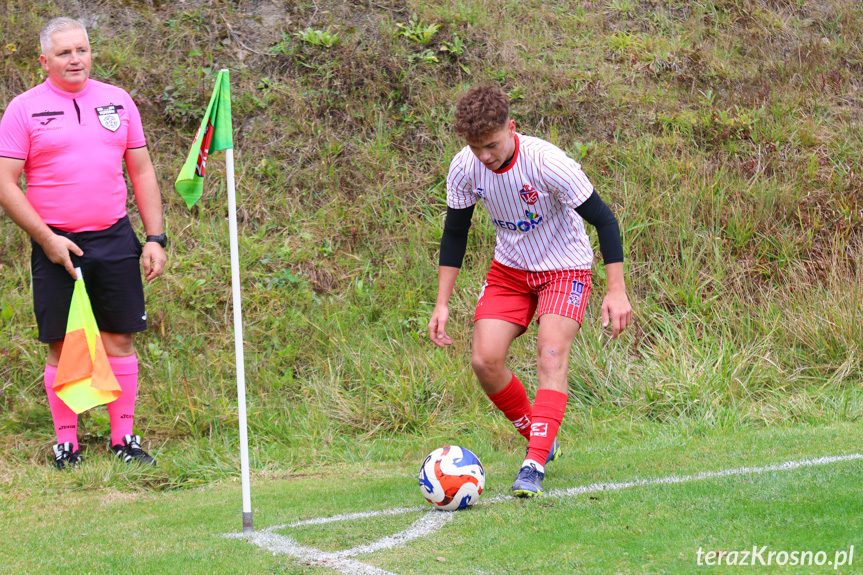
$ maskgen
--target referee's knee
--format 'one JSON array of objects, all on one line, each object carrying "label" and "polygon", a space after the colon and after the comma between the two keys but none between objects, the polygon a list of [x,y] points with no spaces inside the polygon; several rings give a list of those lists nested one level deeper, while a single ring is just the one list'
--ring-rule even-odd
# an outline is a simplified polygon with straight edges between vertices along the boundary
[{"label": "referee's knee", "polygon": [[63,341],[47,343],[48,348],[48,352],[46,362],[47,364],[55,367],[59,364],[59,360],[63,347]]},{"label": "referee's knee", "polygon": [[132,334],[120,334],[105,332],[101,332],[103,342],[107,355],[114,357],[124,357],[134,354],[134,349]]}]

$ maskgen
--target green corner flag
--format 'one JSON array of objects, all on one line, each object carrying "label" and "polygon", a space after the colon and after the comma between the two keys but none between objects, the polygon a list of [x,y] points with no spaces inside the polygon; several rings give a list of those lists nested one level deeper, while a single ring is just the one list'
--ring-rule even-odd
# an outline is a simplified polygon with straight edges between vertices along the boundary
[{"label": "green corner flag", "polygon": [[217,75],[214,89],[204,117],[188,155],[175,183],[176,190],[184,199],[190,210],[201,197],[203,192],[203,182],[206,163],[209,152],[233,148],[229,70],[220,70]]}]

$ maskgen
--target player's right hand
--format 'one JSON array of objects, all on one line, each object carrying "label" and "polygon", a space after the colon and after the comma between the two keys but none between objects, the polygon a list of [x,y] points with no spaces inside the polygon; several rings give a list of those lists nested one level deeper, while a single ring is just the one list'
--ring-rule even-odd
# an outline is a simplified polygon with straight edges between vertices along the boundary
[{"label": "player's right hand", "polygon": [[73,280],[78,278],[71,260],[70,251],[80,257],[84,254],[80,247],[69,239],[61,235],[53,234],[41,245],[50,261],[56,264],[62,265],[73,278]]},{"label": "player's right hand", "polygon": [[432,342],[440,347],[444,347],[452,344],[452,339],[445,333],[445,326],[448,320],[449,314],[448,306],[438,305],[435,308],[428,327],[429,331],[429,335]]}]

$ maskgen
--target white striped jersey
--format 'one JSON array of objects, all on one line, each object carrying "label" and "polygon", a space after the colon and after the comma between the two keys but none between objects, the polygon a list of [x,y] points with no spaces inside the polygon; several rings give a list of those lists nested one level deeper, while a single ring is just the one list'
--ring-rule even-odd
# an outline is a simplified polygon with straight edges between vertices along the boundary
[{"label": "white striped jersey", "polygon": [[574,209],[588,199],[593,191],[593,186],[578,164],[557,147],[539,138],[515,134],[515,151],[513,159],[505,169],[496,171],[488,170],[466,145],[452,160],[447,180],[447,206],[456,209],[468,208],[481,199],[496,228],[495,260],[507,266],[528,271],[547,271],[573,268],[590,270],[593,260],[593,252],[581,218]]}]

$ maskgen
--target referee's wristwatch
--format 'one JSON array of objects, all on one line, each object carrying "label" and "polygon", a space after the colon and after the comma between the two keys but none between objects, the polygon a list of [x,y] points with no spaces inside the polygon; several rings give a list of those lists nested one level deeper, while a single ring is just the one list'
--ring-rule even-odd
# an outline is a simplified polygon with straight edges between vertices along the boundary
[{"label": "referee's wristwatch", "polygon": [[167,244],[167,235],[164,233],[157,235],[150,235],[146,236],[146,242],[154,242],[158,244],[163,248],[165,248]]}]

